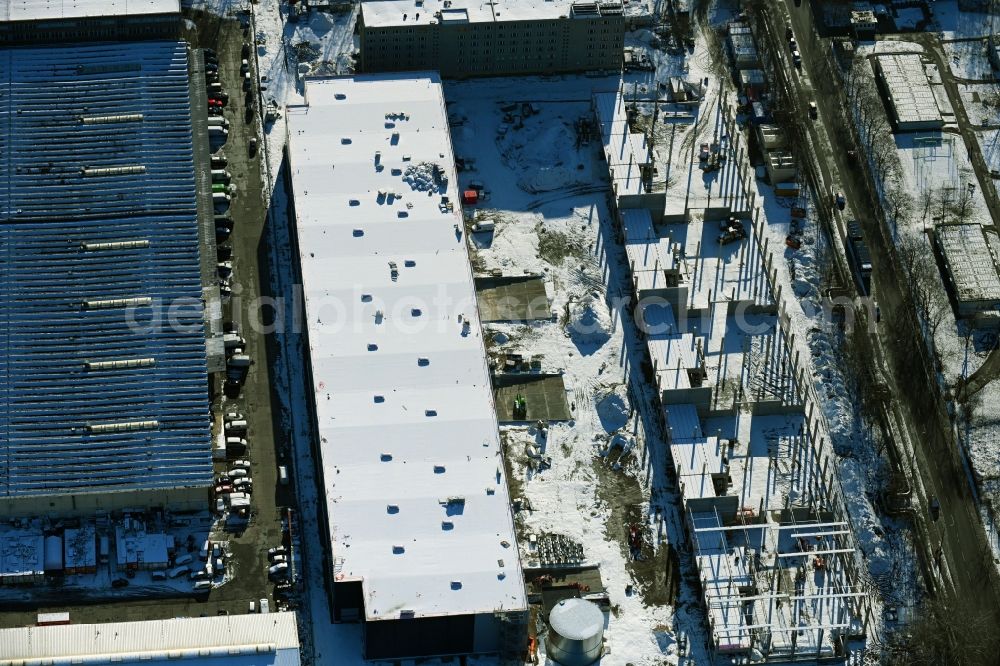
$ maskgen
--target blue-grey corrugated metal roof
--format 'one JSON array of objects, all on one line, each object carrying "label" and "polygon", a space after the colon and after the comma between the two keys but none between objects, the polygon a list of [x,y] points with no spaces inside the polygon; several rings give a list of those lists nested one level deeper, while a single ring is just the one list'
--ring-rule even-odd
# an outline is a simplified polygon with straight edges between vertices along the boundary
[{"label": "blue-grey corrugated metal roof", "polygon": [[[186,46],[175,42],[136,43],[0,50],[0,267],[0,496],[209,485],[212,471],[207,377]],[[87,362],[124,361],[139,367],[87,368]],[[108,300],[149,298],[151,304],[125,308]],[[90,427],[140,422],[113,432],[91,432]],[[166,325],[169,313],[180,305],[176,326]]]}]

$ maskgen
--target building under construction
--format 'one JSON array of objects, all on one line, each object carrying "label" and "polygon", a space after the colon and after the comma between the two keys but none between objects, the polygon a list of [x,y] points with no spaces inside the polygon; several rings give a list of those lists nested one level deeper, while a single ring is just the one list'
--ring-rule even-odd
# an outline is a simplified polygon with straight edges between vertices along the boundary
[{"label": "building under construction", "polygon": [[[854,537],[831,461],[832,452],[808,385],[809,377],[794,348],[773,263],[743,157],[746,148],[730,109],[721,104],[707,124],[726,128],[721,140],[704,143],[716,155],[719,173],[708,192],[689,198],[685,224],[661,224],[670,212],[663,201],[639,195],[638,184],[623,181],[619,147],[640,143],[630,132],[625,102],[620,93],[594,97],[615,191],[615,214],[626,248],[639,314],[639,333],[645,340],[672,462],[670,472],[683,502],[688,542],[697,570],[710,631],[710,648],[716,656],[771,662],[845,658],[853,640],[863,638],[869,622],[869,600],[861,585]],[[689,168],[696,174],[706,161],[703,155],[692,160]]]}]

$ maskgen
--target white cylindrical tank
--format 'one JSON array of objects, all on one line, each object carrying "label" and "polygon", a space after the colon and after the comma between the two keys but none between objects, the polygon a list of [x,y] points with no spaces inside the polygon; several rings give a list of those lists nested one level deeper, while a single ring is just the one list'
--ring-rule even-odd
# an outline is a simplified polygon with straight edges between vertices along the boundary
[{"label": "white cylindrical tank", "polygon": [[602,654],[603,633],[605,620],[603,611],[593,603],[579,598],[571,598],[560,601],[551,611],[549,617],[550,629],[546,643],[546,654],[562,666],[587,666],[598,660]]}]

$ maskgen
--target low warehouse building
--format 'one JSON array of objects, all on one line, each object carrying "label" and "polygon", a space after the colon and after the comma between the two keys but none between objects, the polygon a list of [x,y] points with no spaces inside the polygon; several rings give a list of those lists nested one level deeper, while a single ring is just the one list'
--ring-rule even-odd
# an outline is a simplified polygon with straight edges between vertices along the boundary
[{"label": "low warehouse building", "polygon": [[26,585],[40,582],[44,580],[45,570],[44,562],[45,552],[45,538],[41,530],[27,529],[7,531],[0,541],[0,585]]},{"label": "low warehouse building", "polygon": [[217,289],[203,288],[215,274],[215,254],[207,154],[196,160],[197,132],[192,135],[193,112],[187,46],[181,42],[154,41],[40,48],[26,47],[0,50],[0,136],[5,137],[2,154],[4,183],[0,188],[0,246],[4,247],[0,303],[6,321],[0,329],[0,421],[5,435],[0,440],[0,516],[78,514],[132,507],[205,508],[212,479],[207,331],[212,325],[208,313],[219,308]]},{"label": "low warehouse building", "polygon": [[923,67],[923,63],[919,54],[907,53],[883,55],[872,60],[881,93],[894,128],[900,132],[940,129],[945,123]]},{"label": "low warehouse building", "polygon": [[1000,320],[1000,273],[995,255],[983,228],[977,224],[950,224],[937,226],[935,230],[936,245],[941,255],[944,272],[943,276],[953,298],[957,316],[965,318],[988,319],[994,321]]},{"label": "low warehouse building", "polygon": [[295,612],[182,618],[99,624],[61,624],[0,629],[0,664],[85,664],[192,663],[201,666],[299,666],[301,662]]},{"label": "low warehouse building", "polygon": [[41,2],[37,0],[0,0],[0,45],[8,45],[45,42],[162,39],[178,37],[180,28],[180,0],[82,0],[51,2]]},{"label": "low warehouse building", "polygon": [[[307,372],[314,390],[315,445],[324,496],[320,503],[329,551],[327,569],[335,620],[363,622],[365,659],[386,660],[522,651],[527,603],[499,439],[497,420],[468,253],[450,133],[439,77],[426,73],[308,80],[305,106],[288,108],[290,172],[308,339]],[[351,303],[342,316],[327,316],[333,303]]]}]

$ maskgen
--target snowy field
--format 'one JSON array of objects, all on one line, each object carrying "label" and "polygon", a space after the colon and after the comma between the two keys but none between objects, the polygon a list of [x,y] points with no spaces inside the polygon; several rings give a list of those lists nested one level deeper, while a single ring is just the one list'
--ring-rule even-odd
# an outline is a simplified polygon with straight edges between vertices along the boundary
[{"label": "snowy field", "polygon": [[959,12],[957,0],[939,0],[928,5],[932,13],[932,28],[940,33],[941,38],[949,40],[982,37],[995,32],[1000,28],[999,17],[977,12]]}]

